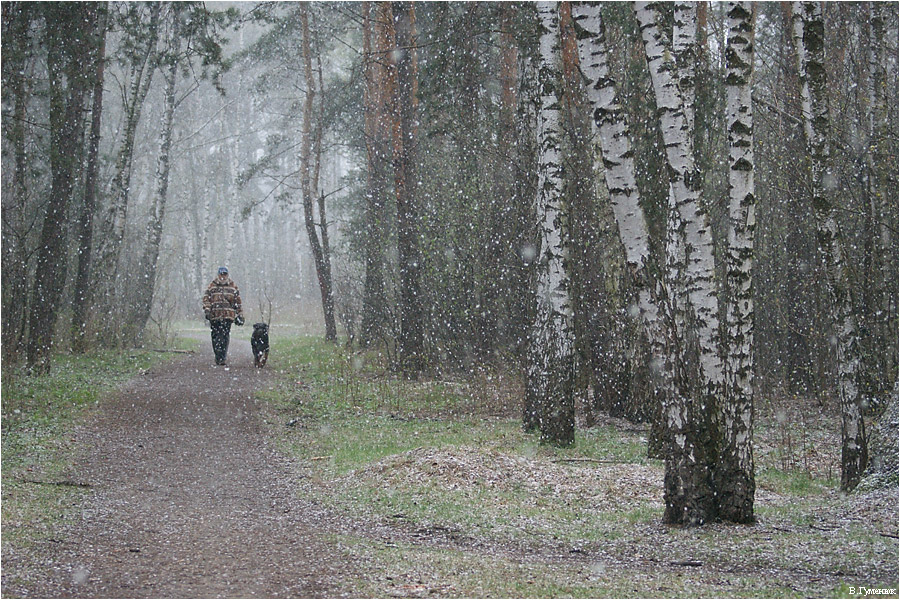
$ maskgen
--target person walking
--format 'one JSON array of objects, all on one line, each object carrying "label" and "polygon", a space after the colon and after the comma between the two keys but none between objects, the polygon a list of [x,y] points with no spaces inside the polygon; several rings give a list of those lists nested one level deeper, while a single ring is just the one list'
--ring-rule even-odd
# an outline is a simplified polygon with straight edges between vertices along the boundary
[{"label": "person walking", "polygon": [[218,275],[209,285],[202,299],[202,304],[206,320],[210,322],[212,346],[216,365],[225,365],[229,343],[231,324],[243,325],[244,320],[240,295],[237,286],[229,276],[227,267],[221,266],[218,270]]}]

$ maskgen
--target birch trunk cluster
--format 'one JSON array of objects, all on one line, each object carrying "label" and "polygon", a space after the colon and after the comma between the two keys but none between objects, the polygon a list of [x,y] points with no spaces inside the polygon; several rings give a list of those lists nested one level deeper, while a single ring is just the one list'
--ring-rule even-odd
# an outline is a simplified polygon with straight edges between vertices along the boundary
[{"label": "birch trunk cluster", "polygon": [[[734,136],[731,169],[734,173],[732,238],[735,256],[742,257],[734,270],[744,275],[728,283],[741,291],[733,296],[742,300],[725,344],[719,333],[719,298],[711,229],[701,196],[701,178],[693,157],[693,62],[696,51],[696,12],[690,4],[676,5],[672,48],[658,25],[658,6],[638,1],[634,7],[645,47],[668,164],[669,194],[664,275],[651,268],[649,231],[639,200],[628,128],[608,66],[609,57],[599,3],[582,3],[573,13],[579,27],[582,69],[588,81],[602,163],[621,238],[638,293],[638,309],[651,345],[666,437],[665,521],[674,523],[697,524],[716,519],[744,522],[753,521],[752,398],[752,285],[752,126],[749,87],[752,68],[752,16],[745,5],[728,6],[736,18],[728,48],[743,64],[742,77],[728,78],[734,89],[728,108]],[[723,355],[730,362],[738,379],[727,378]]]},{"label": "birch trunk cluster", "polygon": [[741,522],[753,515],[753,501],[755,489],[753,445],[754,387],[754,288],[753,284],[754,240],[756,224],[755,165],[753,145],[753,105],[751,96],[754,53],[754,16],[750,2],[729,2],[727,6],[726,89],[726,124],[729,151],[728,172],[729,191],[728,212],[729,221],[726,266],[726,342],[723,346],[725,361],[725,394],[722,412],[724,442],[716,476],[719,486],[720,515],[727,520]]}]

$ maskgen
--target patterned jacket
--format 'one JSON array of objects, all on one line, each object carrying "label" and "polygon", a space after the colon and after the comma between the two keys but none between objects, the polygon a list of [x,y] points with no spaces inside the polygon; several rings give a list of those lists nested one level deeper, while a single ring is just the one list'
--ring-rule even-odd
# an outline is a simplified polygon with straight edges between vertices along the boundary
[{"label": "patterned jacket", "polygon": [[238,317],[243,317],[241,300],[238,289],[233,280],[227,277],[218,277],[211,282],[203,296],[202,303],[204,312],[210,321],[219,320],[233,321]]}]

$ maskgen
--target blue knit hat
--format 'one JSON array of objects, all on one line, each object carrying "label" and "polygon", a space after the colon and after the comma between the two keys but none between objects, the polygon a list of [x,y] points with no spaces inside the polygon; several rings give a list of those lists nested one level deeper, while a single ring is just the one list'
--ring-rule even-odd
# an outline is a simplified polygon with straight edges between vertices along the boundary
[{"label": "blue knit hat", "polygon": [[226,275],[228,274],[228,270],[227,267],[223,266],[220,266],[218,269],[218,274],[221,275]]}]

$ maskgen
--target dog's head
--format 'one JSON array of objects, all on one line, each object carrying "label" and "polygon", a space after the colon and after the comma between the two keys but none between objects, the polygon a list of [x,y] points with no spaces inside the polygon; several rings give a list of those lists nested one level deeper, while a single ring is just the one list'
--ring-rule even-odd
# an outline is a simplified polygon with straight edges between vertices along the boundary
[{"label": "dog's head", "polygon": [[268,327],[269,327],[267,323],[262,322],[260,323],[256,323],[253,325],[254,333],[264,334],[268,334]]}]

